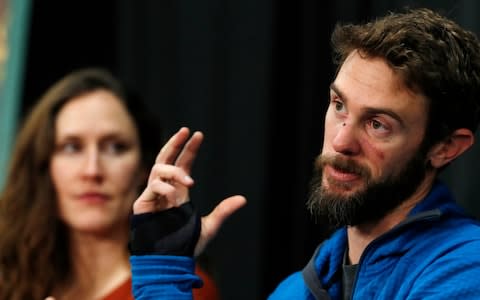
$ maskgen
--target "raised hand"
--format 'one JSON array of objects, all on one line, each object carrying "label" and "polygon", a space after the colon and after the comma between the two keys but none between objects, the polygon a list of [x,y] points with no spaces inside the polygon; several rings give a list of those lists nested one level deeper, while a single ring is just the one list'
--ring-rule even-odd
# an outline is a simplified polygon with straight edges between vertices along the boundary
[{"label": "raised hand", "polygon": [[[170,208],[180,206],[189,200],[189,188],[193,185],[194,181],[190,176],[193,163],[203,140],[203,134],[197,131],[190,136],[190,129],[183,127],[169,139],[159,153],[150,174],[147,187],[133,205],[134,214],[161,211]],[[210,240],[215,236],[224,220],[246,203],[246,199],[242,196],[232,196],[221,201],[210,214],[202,218],[201,232],[199,240],[195,248],[195,255],[199,255]]]},{"label": "raised hand", "polygon": [[191,168],[203,138],[202,132],[196,132],[189,138],[190,130],[184,127],[174,134],[163,147],[157,156],[155,163],[151,170],[147,187],[134,204],[133,208],[135,214],[164,210],[172,207],[176,207],[188,201],[188,188],[193,185],[193,181],[190,176]]}]

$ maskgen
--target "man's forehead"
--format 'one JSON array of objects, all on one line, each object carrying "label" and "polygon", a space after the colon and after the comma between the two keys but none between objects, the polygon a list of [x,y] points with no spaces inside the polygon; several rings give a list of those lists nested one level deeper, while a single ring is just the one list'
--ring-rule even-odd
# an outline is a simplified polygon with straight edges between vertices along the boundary
[{"label": "man's forehead", "polygon": [[428,104],[426,97],[419,93],[413,91],[404,84],[402,77],[389,66],[385,60],[377,57],[364,57],[354,52],[345,61],[339,71],[335,80],[330,86],[330,92],[336,94],[345,104],[350,106],[357,105],[370,109],[377,109],[397,111],[399,115],[408,114],[412,113],[416,114],[420,113],[426,116]]}]

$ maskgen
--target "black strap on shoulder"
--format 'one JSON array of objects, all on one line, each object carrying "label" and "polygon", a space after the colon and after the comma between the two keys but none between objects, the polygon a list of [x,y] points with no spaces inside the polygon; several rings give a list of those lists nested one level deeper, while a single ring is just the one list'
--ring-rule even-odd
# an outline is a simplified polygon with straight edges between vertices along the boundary
[{"label": "black strap on shoulder", "polygon": [[307,264],[302,271],[302,275],[307,286],[312,294],[316,300],[329,300],[331,299],[328,293],[323,287],[317,274],[315,268],[315,259],[323,243],[316,248],[316,249],[313,255]]}]

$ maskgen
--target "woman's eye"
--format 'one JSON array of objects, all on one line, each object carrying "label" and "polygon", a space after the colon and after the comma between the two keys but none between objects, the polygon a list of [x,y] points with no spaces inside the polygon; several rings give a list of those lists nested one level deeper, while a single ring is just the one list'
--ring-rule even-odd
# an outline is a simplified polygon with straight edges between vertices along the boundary
[{"label": "woman's eye", "polygon": [[128,147],[125,143],[119,142],[108,142],[105,146],[105,148],[104,148],[107,153],[116,154],[120,154],[124,152],[128,149]]},{"label": "woman's eye", "polygon": [[71,154],[76,153],[81,150],[81,146],[77,143],[72,142],[68,142],[63,144],[62,144],[58,147],[58,151],[64,153]]}]

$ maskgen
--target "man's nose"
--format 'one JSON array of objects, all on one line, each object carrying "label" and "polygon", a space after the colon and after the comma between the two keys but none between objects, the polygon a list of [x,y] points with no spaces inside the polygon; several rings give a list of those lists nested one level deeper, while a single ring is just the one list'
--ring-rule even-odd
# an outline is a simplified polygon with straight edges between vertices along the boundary
[{"label": "man's nose", "polygon": [[349,156],[358,154],[360,150],[360,146],[358,142],[358,134],[357,130],[353,124],[347,122],[343,122],[337,125],[337,132],[334,138],[332,143],[333,149],[337,152],[345,155],[349,155]]}]

